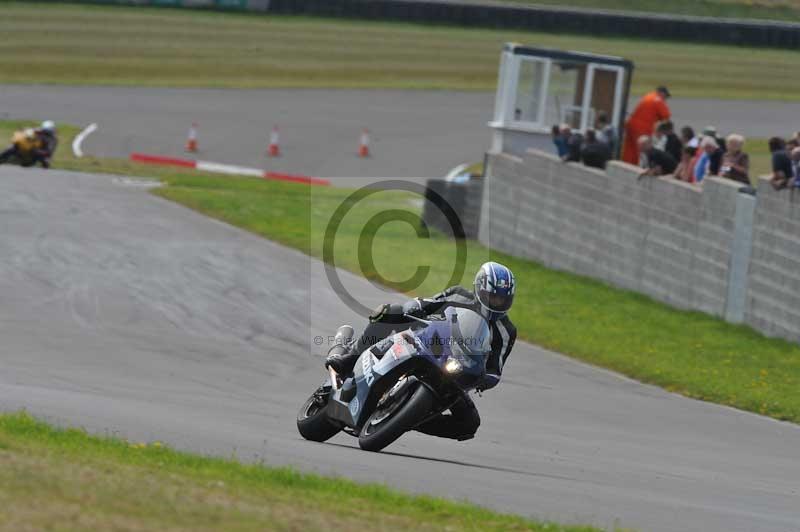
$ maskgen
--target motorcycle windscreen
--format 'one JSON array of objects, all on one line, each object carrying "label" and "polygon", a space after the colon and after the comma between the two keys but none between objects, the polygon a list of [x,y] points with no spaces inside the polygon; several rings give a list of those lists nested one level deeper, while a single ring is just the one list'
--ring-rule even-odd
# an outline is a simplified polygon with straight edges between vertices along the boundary
[{"label": "motorcycle windscreen", "polygon": [[451,307],[446,310],[447,321],[450,325],[450,345],[453,355],[463,358],[471,365],[477,364],[484,369],[487,358],[491,352],[491,330],[485,319],[478,313],[469,309]]}]

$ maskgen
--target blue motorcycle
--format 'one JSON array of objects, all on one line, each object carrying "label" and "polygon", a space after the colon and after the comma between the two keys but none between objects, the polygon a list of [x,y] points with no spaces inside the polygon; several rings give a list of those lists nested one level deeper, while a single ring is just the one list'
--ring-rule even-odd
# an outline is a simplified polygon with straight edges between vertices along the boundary
[{"label": "blue motorcycle", "polygon": [[[485,319],[475,311],[465,308],[447,307],[442,314],[423,319],[405,314],[411,326],[390,336],[378,344],[383,354],[381,358],[376,357],[371,349],[365,350],[356,362],[352,375],[343,377],[331,370],[328,378],[303,405],[297,416],[297,429],[305,439],[322,442],[342,431],[357,437],[361,448],[370,451],[379,451],[392,443],[405,433],[443,413],[465,393],[476,389],[484,379],[487,359],[491,351],[491,330]],[[345,324],[337,331],[333,349],[343,350],[353,337],[353,328]]]}]

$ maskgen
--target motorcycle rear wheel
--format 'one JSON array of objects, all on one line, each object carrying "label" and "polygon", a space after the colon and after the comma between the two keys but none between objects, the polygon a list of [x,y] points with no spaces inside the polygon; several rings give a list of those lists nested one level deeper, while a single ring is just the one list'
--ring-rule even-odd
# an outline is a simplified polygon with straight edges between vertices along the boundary
[{"label": "motorcycle rear wheel", "polygon": [[317,399],[317,395],[315,392],[304,404],[299,411],[297,417],[297,427],[300,434],[307,440],[319,442],[324,442],[340,432],[341,428],[330,421],[325,412],[327,404],[320,405]]},{"label": "motorcycle rear wheel", "polygon": [[370,416],[362,428],[359,437],[359,445],[361,449],[374,452],[378,452],[395,441],[414,426],[421,419],[428,415],[433,407],[435,399],[431,391],[420,383],[414,383],[405,396],[397,399],[406,401],[389,415],[385,415],[383,410],[379,408]]}]

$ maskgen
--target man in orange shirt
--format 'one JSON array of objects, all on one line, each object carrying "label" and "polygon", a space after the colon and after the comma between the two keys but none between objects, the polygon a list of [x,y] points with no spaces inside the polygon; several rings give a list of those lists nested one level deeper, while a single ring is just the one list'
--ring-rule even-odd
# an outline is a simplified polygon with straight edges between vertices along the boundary
[{"label": "man in orange shirt", "polygon": [[625,140],[622,161],[638,166],[639,160],[639,153],[637,143],[638,139],[644,135],[649,136],[653,134],[655,125],[660,121],[667,120],[672,116],[666,101],[671,95],[666,87],[660,86],[655,91],[645,94],[625,124]]}]

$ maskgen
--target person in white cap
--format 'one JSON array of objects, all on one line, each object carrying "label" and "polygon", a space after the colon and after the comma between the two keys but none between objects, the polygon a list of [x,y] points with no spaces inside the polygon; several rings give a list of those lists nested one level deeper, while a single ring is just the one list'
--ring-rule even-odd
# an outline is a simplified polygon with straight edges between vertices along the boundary
[{"label": "person in white cap", "polygon": [[712,137],[716,141],[718,146],[724,151],[726,151],[726,138],[720,137],[715,126],[709,125],[704,128],[702,135]]}]

